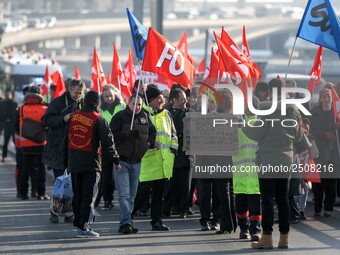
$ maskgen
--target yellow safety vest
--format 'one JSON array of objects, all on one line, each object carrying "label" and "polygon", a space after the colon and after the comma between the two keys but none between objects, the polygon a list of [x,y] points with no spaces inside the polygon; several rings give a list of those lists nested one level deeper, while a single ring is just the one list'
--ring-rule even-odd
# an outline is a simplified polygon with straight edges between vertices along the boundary
[{"label": "yellow safety vest", "polygon": [[[237,154],[232,156],[233,162],[233,166],[236,167],[236,172],[233,173],[233,186],[235,194],[260,194],[258,175],[258,173],[250,171],[252,168],[255,172],[256,163],[255,165],[256,152],[258,149],[257,142],[248,138],[243,132],[241,127],[238,129],[239,149]],[[250,116],[245,118],[248,120],[256,118],[256,116]],[[245,172],[245,170],[249,170],[250,172]]]},{"label": "yellow safety vest", "polygon": [[156,140],[160,142],[162,148],[158,149],[149,149],[146,153],[142,159],[141,165],[140,180],[142,182],[147,181],[158,180],[172,177],[172,173],[174,162],[175,155],[171,152],[170,148],[178,149],[178,143],[177,136],[173,136],[174,129],[173,121],[170,114],[167,110],[163,110],[163,111],[155,115],[151,116],[152,123],[153,123],[157,131]]},{"label": "yellow safety vest", "polygon": [[121,105],[123,104],[118,104],[117,106],[116,104],[114,111],[112,115],[108,110],[101,111],[101,114],[104,119],[110,124],[112,118],[115,114],[124,109],[125,105],[126,104]]}]

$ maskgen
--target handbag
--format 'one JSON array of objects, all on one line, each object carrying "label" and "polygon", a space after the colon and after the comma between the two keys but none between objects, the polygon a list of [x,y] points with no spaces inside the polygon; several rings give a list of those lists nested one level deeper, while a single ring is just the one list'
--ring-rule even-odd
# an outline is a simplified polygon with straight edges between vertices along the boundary
[{"label": "handbag", "polygon": [[73,215],[72,200],[73,200],[72,181],[71,176],[66,169],[64,173],[62,176],[57,177],[53,188],[51,209],[52,213],[58,216],[62,216],[69,217]]},{"label": "handbag", "polygon": [[44,126],[42,123],[29,118],[24,118],[23,121],[21,130],[22,134],[23,137],[36,143],[43,143],[46,139],[45,127]]}]

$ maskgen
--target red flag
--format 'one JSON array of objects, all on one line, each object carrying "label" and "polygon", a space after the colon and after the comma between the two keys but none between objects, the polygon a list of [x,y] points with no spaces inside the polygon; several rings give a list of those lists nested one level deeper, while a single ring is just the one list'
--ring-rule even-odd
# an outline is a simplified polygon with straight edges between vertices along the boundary
[{"label": "red flag", "polygon": [[[247,74],[247,78],[249,78],[248,86],[255,87],[255,84],[256,86],[258,80],[262,77],[260,68],[254,63],[251,61],[252,60],[245,55],[244,55],[242,51],[229,35],[222,27],[221,38],[230,54],[236,59],[239,61],[238,63],[241,67]],[[254,81],[250,80],[254,78]]]},{"label": "red flag", "polygon": [[199,64],[197,68],[197,73],[200,73],[205,72],[205,58],[203,58]]},{"label": "red flag", "polygon": [[251,60],[250,48],[249,47],[246,37],[246,29],[244,25],[243,24],[242,39],[242,50],[243,54]]},{"label": "red flag", "polygon": [[249,71],[244,68],[242,69],[240,65],[238,64],[239,60],[233,56],[229,50],[227,48],[225,44],[218,35],[214,32],[214,34],[223,63],[226,70],[229,74],[230,76],[234,76],[237,78],[247,78]]},{"label": "red flag", "polygon": [[322,65],[322,63],[323,47],[321,46],[320,45],[316,53],[314,63],[310,73],[311,77],[311,78],[308,84],[308,89],[311,93],[311,94],[315,91],[317,86],[321,84]]},{"label": "red flag", "polygon": [[75,79],[81,79],[80,73],[79,70],[78,66],[76,63],[75,70],[75,74],[74,75]]},{"label": "red flag", "polygon": [[111,75],[109,72],[107,75],[106,81],[107,79],[107,84],[112,84],[111,81]]},{"label": "red flag", "polygon": [[184,32],[183,33],[177,45],[177,49],[182,51],[186,54],[188,59],[191,63],[194,67],[195,65],[195,61],[193,57],[189,55],[188,51],[187,34],[188,33]]},{"label": "red flag", "polygon": [[49,68],[47,64],[46,67],[44,77],[44,81],[41,87],[41,95],[43,96],[47,96],[49,92],[50,85],[52,84],[52,80],[50,74]]},{"label": "red flag", "polygon": [[[216,84],[217,82],[218,75],[219,67],[219,58],[217,54],[215,52],[213,48],[211,50],[211,55],[210,64],[208,70],[208,74],[206,74],[207,78],[206,76],[205,80],[209,80],[207,82],[212,85]],[[214,82],[209,82],[209,81],[213,81]]]},{"label": "red flag", "polygon": [[118,52],[114,43],[113,44],[114,52],[112,66],[112,75],[111,80],[113,85],[122,91],[121,92],[123,98],[128,98],[131,96],[131,92],[128,87],[128,85],[125,79],[123,71],[119,57]]},{"label": "red flag", "polygon": [[224,44],[231,55],[242,63],[249,62],[249,59],[243,55],[242,51],[239,47],[225,30],[226,29],[222,28],[221,37],[221,42],[222,40]]},{"label": "red flag", "polygon": [[186,32],[183,32],[183,33],[177,45],[177,49],[181,50],[187,54],[188,54],[188,49],[187,36]]},{"label": "red flag", "polygon": [[142,69],[142,70],[156,73],[161,74],[178,83],[183,86],[187,87],[190,85],[191,81],[195,74],[195,69],[194,67],[188,58],[187,54],[183,52],[176,49],[167,39],[152,28],[149,28],[148,36]]},{"label": "red flag", "polygon": [[[300,164],[304,166],[306,170],[309,169],[318,169],[315,167],[317,167],[313,159],[311,158],[310,157],[308,150],[305,151],[299,154]],[[307,180],[305,181],[310,181],[316,183],[320,183],[320,175],[317,171],[303,171],[302,174],[303,179]]]},{"label": "red flag", "polygon": [[107,84],[102,66],[100,61],[95,47],[94,48],[93,59],[92,63],[91,90],[99,92],[103,91],[102,90],[103,86]]},{"label": "red flag", "polygon": [[135,77],[137,77],[133,61],[133,52],[129,50],[128,53],[128,59],[124,66],[123,70],[125,79],[126,80],[128,84],[128,88],[130,91],[131,92],[133,88],[135,82],[137,78]]},{"label": "red flag", "polygon": [[55,71],[51,76],[53,84],[56,84],[56,87],[55,92],[53,98],[59,97],[60,96],[64,93],[66,92],[66,87],[62,78],[61,73],[60,75],[59,71]]}]

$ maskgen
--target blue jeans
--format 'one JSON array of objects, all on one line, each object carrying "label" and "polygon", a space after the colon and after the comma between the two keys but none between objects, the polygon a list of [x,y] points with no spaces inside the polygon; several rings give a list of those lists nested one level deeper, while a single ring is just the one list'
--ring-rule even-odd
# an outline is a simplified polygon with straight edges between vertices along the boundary
[{"label": "blue jeans", "polygon": [[134,201],[137,191],[138,184],[140,172],[141,163],[134,164],[128,163],[124,161],[120,161],[121,168],[120,171],[114,170],[114,174],[115,184],[119,199],[120,211],[120,226],[127,223],[132,224],[131,214],[134,206]]}]

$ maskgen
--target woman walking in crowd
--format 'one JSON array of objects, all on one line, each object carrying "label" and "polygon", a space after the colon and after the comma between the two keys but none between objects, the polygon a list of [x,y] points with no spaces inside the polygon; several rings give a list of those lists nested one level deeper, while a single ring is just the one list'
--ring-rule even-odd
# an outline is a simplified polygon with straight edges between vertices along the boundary
[{"label": "woman walking in crowd", "polygon": [[[319,150],[319,156],[316,160],[316,163],[327,169],[332,166],[333,166],[336,161],[338,152],[335,129],[336,128],[332,104],[332,90],[326,87],[320,93],[319,101],[313,110],[312,115],[310,128],[311,132],[315,137],[315,141]],[[321,172],[320,175],[321,179],[321,183],[313,183],[313,188],[315,197],[314,216],[321,216],[322,205],[324,205],[324,216],[327,217],[331,216],[336,196],[336,179],[327,177],[327,173]]]}]

